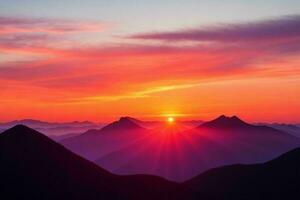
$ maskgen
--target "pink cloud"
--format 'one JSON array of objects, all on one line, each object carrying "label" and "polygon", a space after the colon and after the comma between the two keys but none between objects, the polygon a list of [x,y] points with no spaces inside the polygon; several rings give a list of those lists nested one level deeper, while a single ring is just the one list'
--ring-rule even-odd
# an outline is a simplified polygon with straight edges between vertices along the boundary
[{"label": "pink cloud", "polygon": [[[23,62],[0,65],[0,75],[1,79],[13,80],[46,88],[69,89],[89,91],[94,93],[122,90],[119,88],[141,85],[146,85],[150,83],[157,82],[164,84],[168,84],[174,82],[193,82],[197,80],[207,80],[216,78],[241,76],[265,70],[256,68],[256,65],[260,63],[272,63],[274,59],[283,56],[277,48],[270,46],[264,46],[247,48],[234,46],[217,47],[213,48],[197,47],[182,47],[182,48],[167,46],[125,46],[106,48],[101,48],[57,49],[45,49],[44,53],[51,55],[47,59],[30,62]],[[101,87],[101,91],[96,89]]]},{"label": "pink cloud", "polygon": [[16,50],[18,52],[22,51],[25,52],[30,48],[35,49],[40,49],[51,46],[61,46],[71,41],[73,36],[80,35],[87,33],[94,32],[101,32],[107,29],[110,26],[106,23],[94,21],[74,20],[51,19],[41,18],[30,18],[10,17],[6,17],[0,16],[0,50],[5,51],[12,51]]},{"label": "pink cloud", "polygon": [[34,18],[26,18],[6,17],[0,16],[0,34],[7,34],[14,33],[12,34],[21,33],[41,33],[56,34],[60,34],[82,32],[96,32],[103,31],[107,26],[106,24],[94,21],[67,20],[56,19]]},{"label": "pink cloud", "polygon": [[[50,46],[57,34],[49,31],[45,34],[38,35],[25,33],[19,36],[19,32],[9,38],[0,38],[0,50],[16,53],[25,53],[41,55],[46,57],[31,62],[1,63],[0,68],[0,81],[14,84],[14,88],[18,87],[22,88],[26,87],[33,88],[41,93],[45,90],[50,90],[54,93],[69,93],[64,95],[70,97],[95,96],[99,95],[108,96],[127,97],[131,94],[144,94],[143,91],[152,91],[151,87],[172,89],[183,88],[179,85],[192,86],[196,83],[224,79],[232,79],[246,77],[282,75],[287,76],[295,74],[295,68],[291,66],[289,58],[298,54],[300,49],[300,39],[293,33],[287,34],[293,30],[297,32],[298,28],[294,27],[273,33],[271,39],[261,40],[269,30],[286,26],[283,19],[278,22],[261,22],[254,24],[232,25],[225,28],[210,29],[212,36],[203,36],[192,37],[188,34],[186,35],[176,36],[177,40],[182,40],[188,35],[189,40],[218,40],[219,42],[206,45],[195,44],[191,46],[179,45],[170,45],[169,43],[153,45],[135,45],[125,44],[117,46],[103,47],[83,47],[79,45],[74,48],[62,48]],[[6,21],[2,19],[0,23],[26,28],[49,22],[31,21],[11,19]],[[287,27],[294,26],[296,17],[285,19],[291,21]],[[278,64],[279,60],[288,62],[284,69]],[[73,32],[76,28],[62,30],[56,27],[60,31]],[[154,39],[165,40],[166,35],[161,38],[156,35]],[[162,87],[166,85],[176,85],[171,87]],[[151,39],[149,35],[142,39]],[[239,42],[232,42],[234,37]],[[248,41],[256,42],[243,42],[246,37]],[[142,38],[140,35],[133,38]],[[171,41],[176,40],[171,36]],[[180,35],[177,31],[174,35]],[[223,30],[224,36],[220,35]],[[258,42],[257,38],[262,41]]]}]

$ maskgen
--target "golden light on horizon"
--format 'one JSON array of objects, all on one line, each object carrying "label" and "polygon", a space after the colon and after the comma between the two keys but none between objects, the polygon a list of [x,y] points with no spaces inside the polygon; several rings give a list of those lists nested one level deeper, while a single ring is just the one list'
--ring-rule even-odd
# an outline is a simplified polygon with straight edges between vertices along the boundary
[{"label": "golden light on horizon", "polygon": [[167,119],[168,123],[173,123],[174,121],[174,117],[168,117]]}]

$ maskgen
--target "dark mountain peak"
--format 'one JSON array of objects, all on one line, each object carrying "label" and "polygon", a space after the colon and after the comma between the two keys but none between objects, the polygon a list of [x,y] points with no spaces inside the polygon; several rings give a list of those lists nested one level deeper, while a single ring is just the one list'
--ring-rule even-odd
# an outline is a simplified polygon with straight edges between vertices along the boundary
[{"label": "dark mountain peak", "polygon": [[101,131],[112,131],[129,130],[136,130],[143,129],[142,127],[137,124],[134,120],[131,120],[134,118],[126,117],[121,117],[118,121],[112,122],[114,123],[109,124],[101,129]]},{"label": "dark mountain peak", "polygon": [[100,129],[90,129],[83,133],[82,136],[92,136],[100,134],[107,131],[114,131],[139,130],[143,130],[144,128],[139,125],[140,120],[130,117],[126,116],[124,117],[120,117],[118,121],[115,121],[107,125]]},{"label": "dark mountain peak", "polygon": [[25,132],[25,130],[29,131],[27,130],[32,130],[32,129],[22,124],[17,124],[19,125],[16,125],[8,130],[13,131],[24,130]]},{"label": "dark mountain peak", "polygon": [[234,115],[230,117],[225,115],[222,115],[213,120],[229,120],[227,121],[232,120],[237,120],[242,121],[240,118],[235,115]]},{"label": "dark mountain peak", "polygon": [[17,125],[0,135],[0,160],[1,166],[0,175],[1,179],[0,196],[12,199],[109,199],[167,199],[171,191],[178,187],[176,183],[170,182],[161,178],[157,177],[143,175],[123,176],[117,176],[78,156],[59,144],[53,141],[42,134],[34,130],[23,125]]},{"label": "dark mountain peak", "polygon": [[61,145],[55,142],[46,136],[39,132],[24,125],[16,125],[0,134],[0,148],[1,156],[7,156],[8,160],[12,161],[12,159],[21,159],[17,162],[26,160],[27,164],[31,164],[30,162],[38,164],[34,167],[38,166],[41,167],[39,162],[42,161],[49,162],[44,160],[47,158],[51,158],[54,164],[56,161],[61,163],[64,159],[67,163],[67,157],[72,157],[72,159],[78,159],[76,155],[72,154],[69,150],[66,149]]},{"label": "dark mountain peak", "polygon": [[125,117],[120,117],[119,121],[133,121],[134,118],[132,118],[127,116],[123,116]]},{"label": "dark mountain peak", "polygon": [[115,123],[115,125],[123,126],[129,128],[136,128],[140,126],[134,121],[137,121],[133,118],[129,117],[119,117],[121,118],[117,121],[112,123]]},{"label": "dark mountain peak", "polygon": [[241,119],[234,115],[234,116],[231,117],[231,119],[236,120],[241,120]]},{"label": "dark mountain peak", "polygon": [[143,122],[140,120],[132,117],[126,116],[125,117],[121,117],[119,120],[119,121],[128,120],[137,124],[141,124]]},{"label": "dark mountain peak", "polygon": [[33,149],[36,147],[42,146],[46,148],[47,148],[47,146],[55,144],[55,142],[54,142],[46,136],[39,132],[24,125],[17,125],[0,134],[0,142],[3,148],[5,147],[3,146],[7,146],[4,148],[11,149],[14,151],[25,149]]},{"label": "dark mountain peak", "polygon": [[199,126],[199,128],[219,128],[226,129],[239,128],[243,128],[249,127],[253,126],[245,122],[236,116],[232,116],[230,117],[223,115],[222,115],[217,118],[211,121],[206,122]]},{"label": "dark mountain peak", "polygon": [[33,129],[30,128],[22,124],[17,124],[19,125],[16,125],[9,129],[3,132],[2,135],[34,135],[39,134],[38,132]]},{"label": "dark mountain peak", "polygon": [[217,118],[215,119],[219,119],[219,120],[228,118],[230,118],[224,115],[221,115]]}]

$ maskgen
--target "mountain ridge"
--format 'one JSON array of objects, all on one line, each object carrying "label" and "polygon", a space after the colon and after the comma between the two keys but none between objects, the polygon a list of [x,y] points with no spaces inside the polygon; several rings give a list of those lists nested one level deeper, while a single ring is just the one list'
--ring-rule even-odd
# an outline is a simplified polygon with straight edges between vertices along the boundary
[{"label": "mountain ridge", "polygon": [[297,148],[284,153],[274,159],[263,163],[248,165],[237,164],[215,168],[207,171],[183,183],[184,187],[191,189],[192,195],[188,198],[193,199],[205,198],[203,199],[258,199],[299,199],[299,194],[298,189],[300,186],[300,147]]},{"label": "mountain ridge", "polygon": [[244,128],[248,128],[252,127],[252,125],[245,122],[236,116],[235,115],[230,117],[224,116],[226,115],[222,115],[210,121],[206,122],[205,122],[197,127],[198,128],[208,128],[225,129],[233,129],[240,128],[240,129]]},{"label": "mountain ridge", "polygon": [[215,168],[207,171],[189,180],[182,183],[175,183],[159,177],[146,175],[136,175],[120,176],[113,174],[74,154],[62,146],[35,130],[22,125],[18,125],[0,134],[0,160],[1,164],[0,169],[0,197],[7,197],[8,194],[11,199],[79,199],[155,199],[170,200],[184,199],[188,200],[205,199],[230,199],[234,200],[247,199],[256,199],[260,200],[267,199],[298,199],[300,195],[298,191],[300,186],[300,148],[289,151],[274,159],[264,163],[248,165],[237,164]]},{"label": "mountain ridge", "polygon": [[156,198],[161,199],[162,197],[167,198],[168,194],[177,184],[159,177],[146,175],[118,176],[107,171],[73,153],[61,145],[51,140],[51,139],[36,131],[23,125],[18,125],[0,134],[0,157],[1,167],[0,174],[1,178],[0,183],[0,195],[4,196],[8,195],[13,199],[20,199],[25,197],[32,199],[124,199],[139,199],[143,198],[150,199]]},{"label": "mountain ridge", "polygon": [[127,130],[136,130],[141,129],[139,130],[145,129],[132,120],[133,118],[126,117],[122,117],[117,121],[115,121],[101,128],[100,131],[118,131],[126,129]]}]

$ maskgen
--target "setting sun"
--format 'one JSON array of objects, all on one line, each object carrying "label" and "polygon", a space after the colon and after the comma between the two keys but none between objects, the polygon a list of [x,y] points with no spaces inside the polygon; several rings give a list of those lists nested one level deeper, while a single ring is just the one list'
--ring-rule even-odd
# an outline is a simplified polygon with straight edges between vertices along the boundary
[{"label": "setting sun", "polygon": [[173,123],[174,122],[174,118],[172,117],[168,117],[167,120],[169,123]]}]

